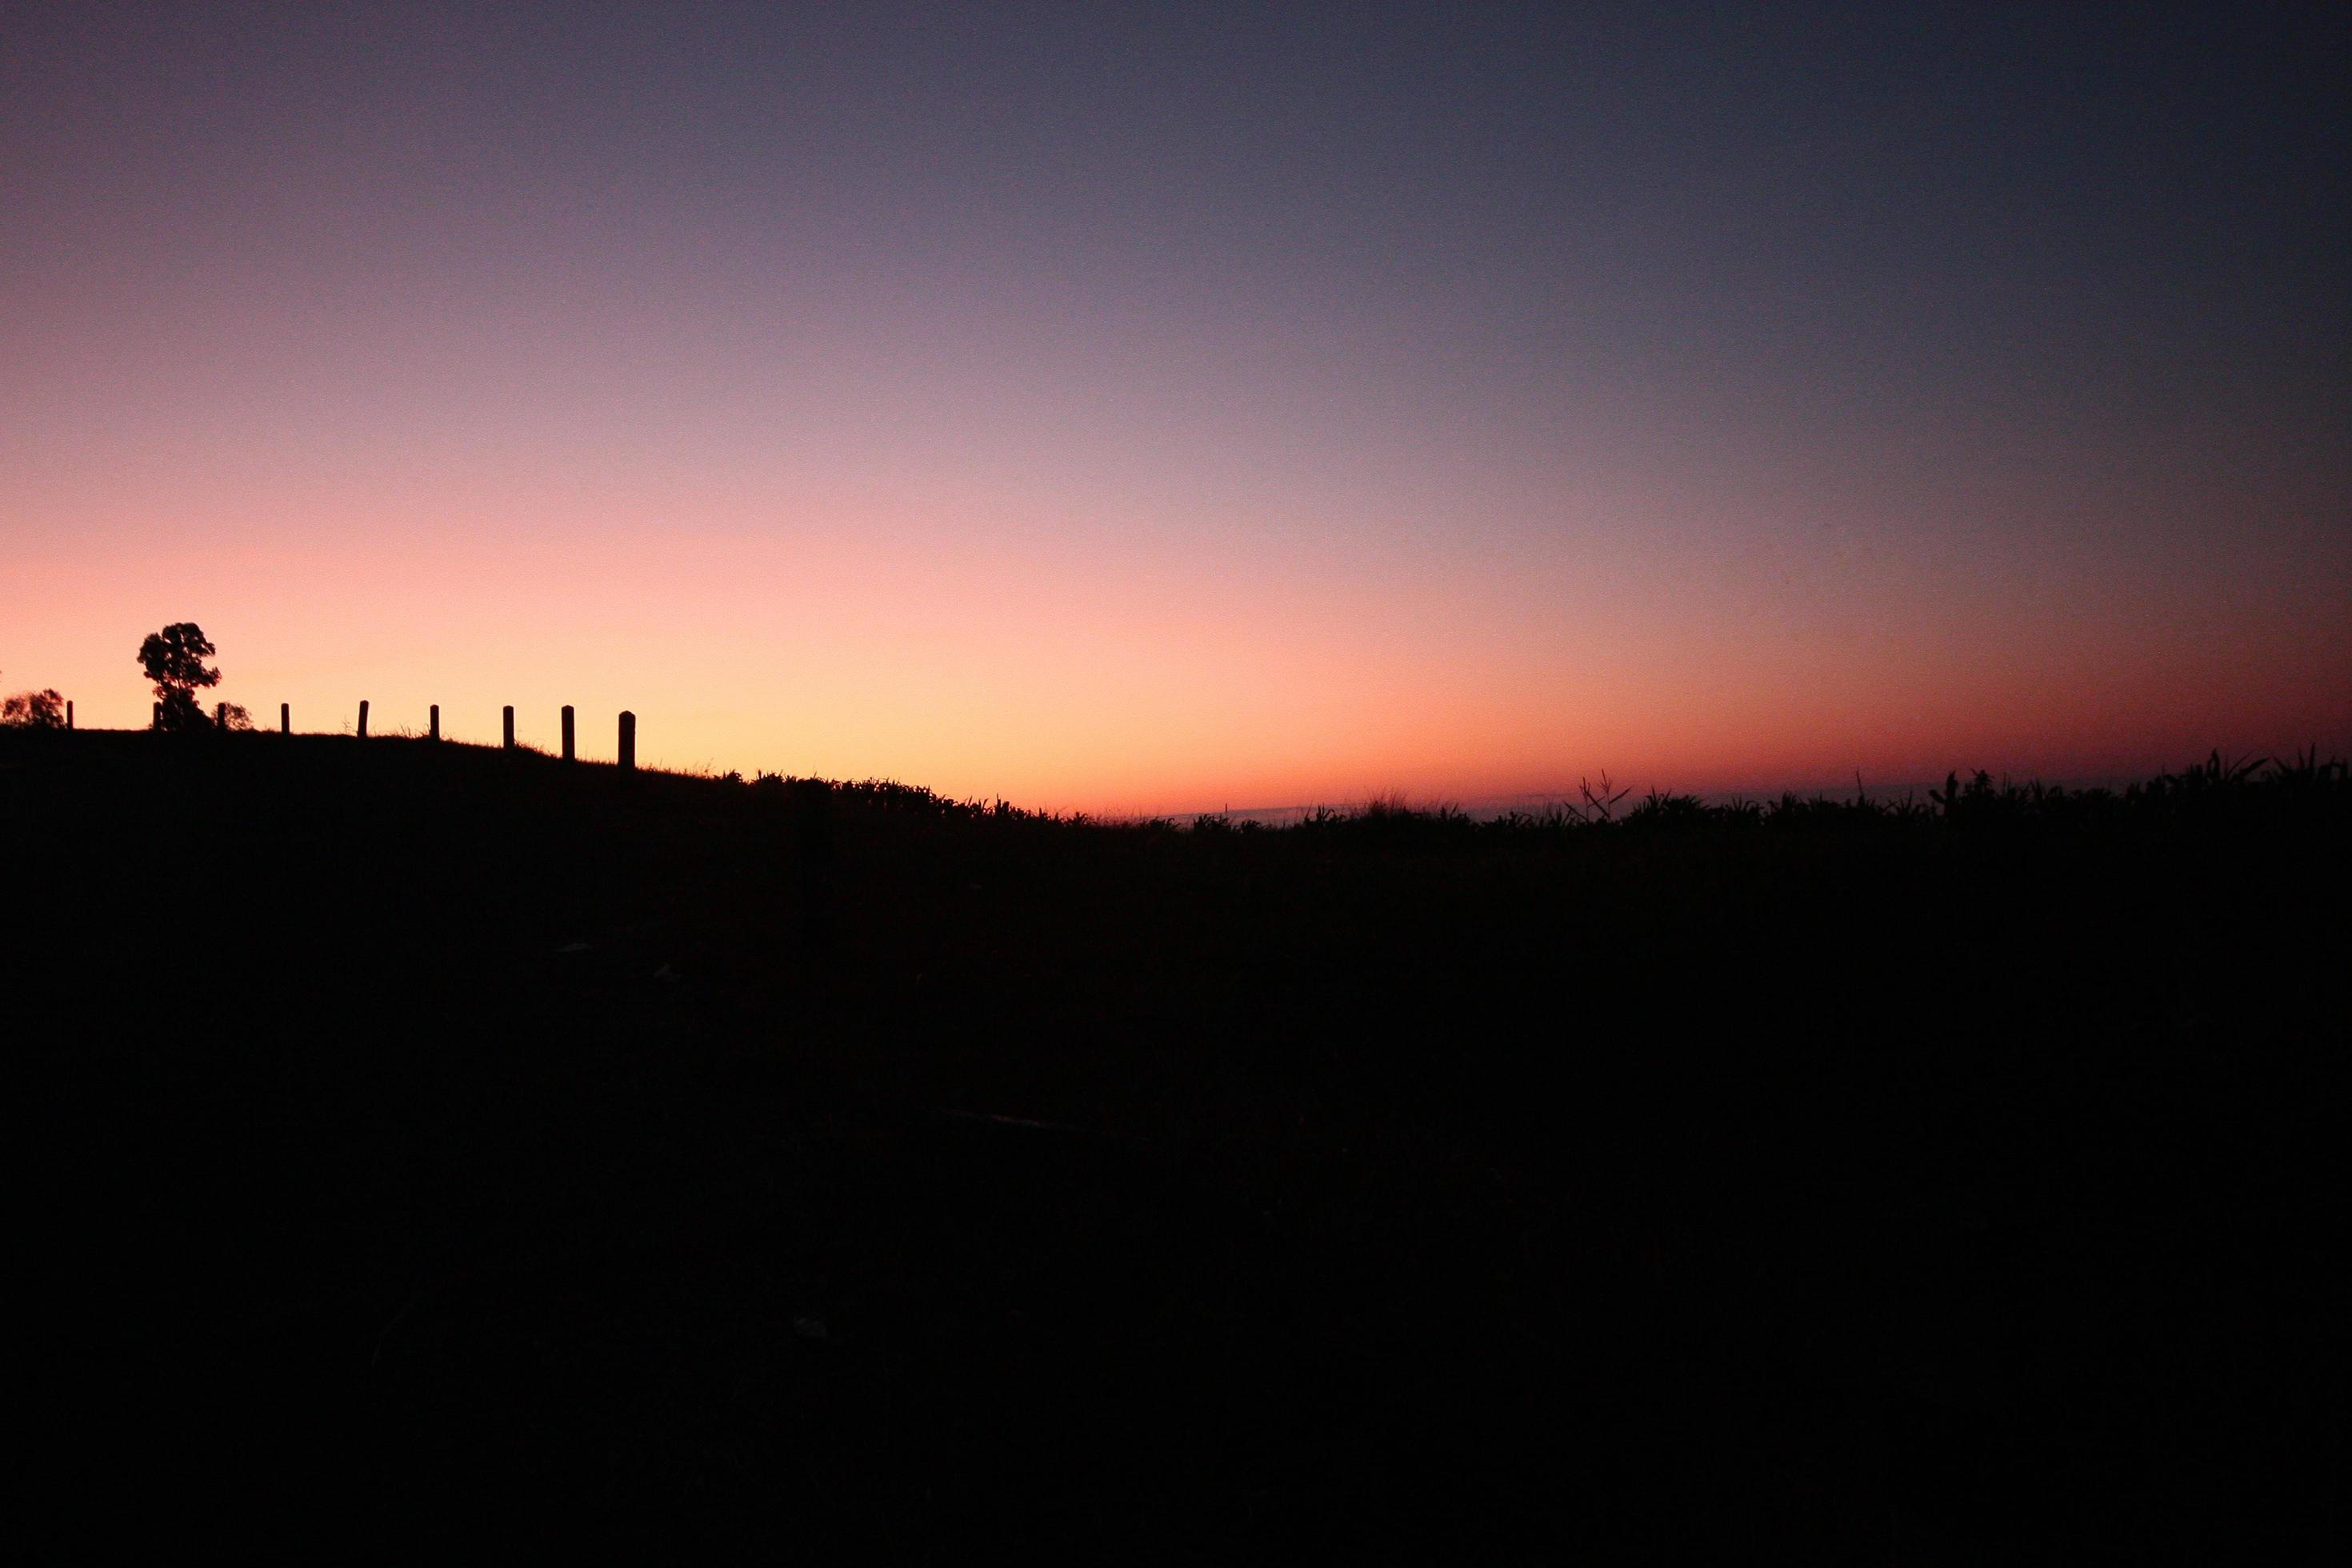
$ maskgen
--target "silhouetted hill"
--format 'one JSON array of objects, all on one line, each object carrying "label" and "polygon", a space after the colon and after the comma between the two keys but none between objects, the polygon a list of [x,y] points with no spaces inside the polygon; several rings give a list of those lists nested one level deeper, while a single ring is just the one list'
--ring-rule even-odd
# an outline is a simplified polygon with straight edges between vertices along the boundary
[{"label": "silhouetted hill", "polygon": [[1958,1562],[2310,1550],[2340,1477],[2334,1284],[2351,791],[2339,770],[2195,770],[2126,797],[1968,788],[1910,811],[1794,800],[1744,812],[1664,799],[1608,825],[1373,811],[1276,829],[1098,825],[958,805],[900,787],[679,778],[416,740],[0,734],[12,924],[5,983],[34,1219],[18,1271],[37,1314],[37,1487],[111,1500],[79,1515],[90,1534],[290,1541],[363,1555],[508,1541],[852,1546],[900,1558],[1066,1548],[1178,1561],[1355,1551],[1474,1560],[1527,1542],[1655,1558],[1736,1550]]}]

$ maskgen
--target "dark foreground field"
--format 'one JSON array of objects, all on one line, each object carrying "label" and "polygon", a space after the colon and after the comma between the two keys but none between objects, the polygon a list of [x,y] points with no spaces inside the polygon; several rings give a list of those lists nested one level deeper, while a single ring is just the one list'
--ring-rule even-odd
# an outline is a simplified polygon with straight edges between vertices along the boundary
[{"label": "dark foreground field", "polygon": [[1753,816],[1668,808],[1604,828],[1377,816],[1277,831],[1100,827],[949,809],[913,794],[646,776],[421,741],[0,735],[6,1056],[26,1218],[10,1258],[28,1438],[16,1529],[89,1550],[121,1536],[373,1555],[533,1542],[966,1559],[1006,1550],[1166,1562],[1352,1554],[1489,1561],[1553,1543],[1601,1559],[2062,1561],[2310,1555],[2340,1521],[2341,1099],[2350,788],[2326,769],[2257,784],[2205,773],[2132,801],[1980,795],[1911,816],[1825,805]]}]

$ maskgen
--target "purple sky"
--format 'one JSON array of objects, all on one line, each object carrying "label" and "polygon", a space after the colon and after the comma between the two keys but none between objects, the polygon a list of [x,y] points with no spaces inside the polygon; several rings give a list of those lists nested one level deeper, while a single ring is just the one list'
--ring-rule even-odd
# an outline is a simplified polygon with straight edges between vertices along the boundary
[{"label": "purple sky", "polygon": [[2171,766],[2204,751],[2352,743],[2352,317],[2342,13],[2323,8],[1324,7],[439,6],[16,7],[0,26],[0,681],[65,689],[91,724],[142,721],[137,640],[165,620],[198,619],[221,647],[227,698],[331,730],[357,706],[488,736],[508,700],[550,732],[556,705],[639,711],[648,761],[867,776],[1089,810],[1175,810],[1402,792],[1461,799],[1568,787],[1581,772],[1697,790],[1939,776],[1948,765],[2095,776]]}]

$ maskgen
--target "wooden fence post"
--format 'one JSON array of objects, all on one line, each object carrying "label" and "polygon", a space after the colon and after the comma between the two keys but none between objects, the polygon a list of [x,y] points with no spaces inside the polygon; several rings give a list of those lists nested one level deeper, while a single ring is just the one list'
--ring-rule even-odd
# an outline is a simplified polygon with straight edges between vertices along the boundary
[{"label": "wooden fence post", "polygon": [[429,739],[435,741],[440,740],[440,730],[439,709],[437,704],[429,705]]},{"label": "wooden fence post", "polygon": [[506,705],[503,710],[503,748],[509,752],[515,749],[514,717],[514,709],[512,705]]},{"label": "wooden fence post", "polygon": [[280,710],[280,736],[290,736],[290,704],[281,701]]},{"label": "wooden fence post", "polygon": [[635,764],[635,714],[625,710],[619,714],[618,766],[622,772],[633,771]]},{"label": "wooden fence post", "polygon": [[362,740],[366,738],[369,710],[369,702],[363,699],[359,705],[357,736]]},{"label": "wooden fence post", "polygon": [[575,760],[574,732],[574,708],[569,704],[562,708],[562,760],[569,762]]},{"label": "wooden fence post", "polygon": [[152,713],[152,727],[160,731],[162,718],[163,705],[160,700],[153,703]]},{"label": "wooden fence post", "polygon": [[75,728],[75,712],[73,700],[68,700],[66,704],[66,728],[69,731]]}]

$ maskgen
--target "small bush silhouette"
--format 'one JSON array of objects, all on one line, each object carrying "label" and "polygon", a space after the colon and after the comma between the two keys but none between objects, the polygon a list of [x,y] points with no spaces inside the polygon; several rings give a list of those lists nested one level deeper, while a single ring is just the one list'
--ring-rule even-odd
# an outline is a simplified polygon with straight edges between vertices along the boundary
[{"label": "small bush silhouette", "polygon": [[0,703],[0,724],[11,728],[60,730],[65,728],[63,698],[52,689],[12,694]]},{"label": "small bush silhouette", "polygon": [[242,705],[222,701],[215,706],[212,722],[216,729],[225,732],[250,732],[254,727],[248,710]]},{"label": "small bush silhouette", "polygon": [[1628,825],[1645,828],[1705,821],[1708,810],[1700,799],[1694,795],[1664,793],[1654,788],[1625,818]]}]

